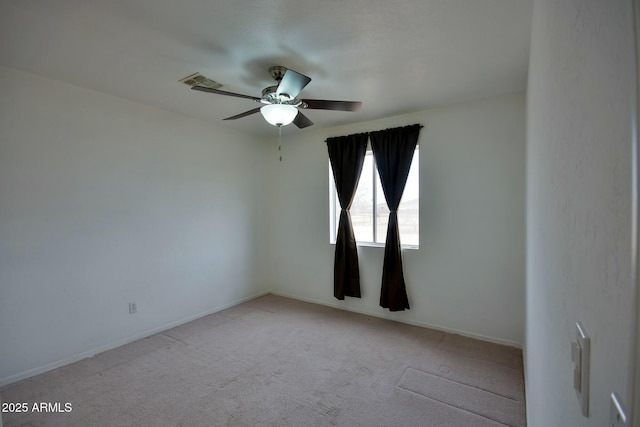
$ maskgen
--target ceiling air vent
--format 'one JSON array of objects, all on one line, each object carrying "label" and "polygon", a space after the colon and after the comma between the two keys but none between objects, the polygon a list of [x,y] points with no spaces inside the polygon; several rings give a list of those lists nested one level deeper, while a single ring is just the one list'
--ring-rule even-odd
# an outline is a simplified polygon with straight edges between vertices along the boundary
[{"label": "ceiling air vent", "polygon": [[184,78],[179,80],[179,82],[183,83],[191,87],[196,86],[206,87],[214,89],[218,89],[224,85],[210,79],[199,73],[195,73]]}]

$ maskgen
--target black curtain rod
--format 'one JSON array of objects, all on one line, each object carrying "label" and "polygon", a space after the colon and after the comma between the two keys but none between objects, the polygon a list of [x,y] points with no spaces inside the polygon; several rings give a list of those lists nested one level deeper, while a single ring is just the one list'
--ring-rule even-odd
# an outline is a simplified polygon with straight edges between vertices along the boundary
[{"label": "black curtain rod", "polygon": [[[394,128],[388,128],[383,130],[396,129],[397,129],[405,127],[414,126],[419,124],[414,124],[416,125],[410,125],[402,126]],[[360,132],[367,135],[372,132],[377,132],[375,131],[371,131],[367,132]],[[419,125],[420,129],[424,128],[424,125]],[[326,141],[330,138],[327,139],[326,138],[324,142],[328,142]],[[349,136],[348,134],[347,136]],[[331,138],[333,137],[329,137]]]}]

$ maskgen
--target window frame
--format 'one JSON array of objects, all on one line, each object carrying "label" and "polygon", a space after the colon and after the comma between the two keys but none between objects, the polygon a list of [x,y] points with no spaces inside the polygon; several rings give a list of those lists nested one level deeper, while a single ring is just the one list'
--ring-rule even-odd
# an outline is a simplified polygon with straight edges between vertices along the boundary
[{"label": "window frame", "polygon": [[[373,159],[372,166],[373,170],[372,177],[372,221],[373,241],[363,241],[356,239],[356,245],[359,246],[385,248],[385,243],[376,242],[377,236],[377,223],[378,215],[376,207],[379,196],[377,192],[379,176],[375,159]],[[335,245],[337,237],[337,219],[339,207],[331,163],[329,159],[329,199],[330,207],[329,211],[330,215],[330,244]],[[419,250],[420,246],[420,234],[418,230],[418,244],[406,244],[401,242],[401,249]],[[367,146],[367,155],[373,155],[370,141]],[[419,144],[417,144],[414,153],[418,152],[418,163],[419,161]],[[418,171],[418,201],[420,197],[419,184],[419,178],[420,174]],[[418,210],[418,228],[420,221],[419,208]],[[383,193],[382,198],[385,198]]]}]

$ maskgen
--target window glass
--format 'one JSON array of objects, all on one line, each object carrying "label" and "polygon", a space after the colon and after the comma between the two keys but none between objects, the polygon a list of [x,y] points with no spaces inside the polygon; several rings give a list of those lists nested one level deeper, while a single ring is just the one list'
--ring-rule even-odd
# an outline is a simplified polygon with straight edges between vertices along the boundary
[{"label": "window glass", "polygon": [[[411,245],[418,246],[419,242],[419,151],[416,149],[406,184],[398,211],[398,221],[401,239],[401,243],[405,245]],[[382,241],[384,242],[384,236]]]},{"label": "window glass", "polygon": [[373,202],[373,193],[374,161],[372,153],[368,152],[365,158],[362,172],[350,211],[352,224],[355,236],[357,241],[366,242],[373,242],[373,212],[372,208]]},{"label": "window glass", "polygon": [[[389,211],[376,167],[373,153],[369,150],[366,155],[361,175],[350,211],[355,236],[358,243],[368,243],[385,244]],[[416,148],[405,188],[398,212],[398,219],[401,241],[402,245],[418,246],[419,242],[419,152]],[[339,220],[340,208],[332,182],[329,189],[333,208],[332,235],[335,242],[337,224]],[[331,182],[333,178],[332,170],[330,171]]]}]

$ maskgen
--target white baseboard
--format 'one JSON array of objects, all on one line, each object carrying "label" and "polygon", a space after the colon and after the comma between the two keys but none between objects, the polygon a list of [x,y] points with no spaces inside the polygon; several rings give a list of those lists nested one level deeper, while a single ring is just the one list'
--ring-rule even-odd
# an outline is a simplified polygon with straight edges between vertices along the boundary
[{"label": "white baseboard", "polygon": [[351,307],[346,307],[336,300],[335,303],[329,303],[325,301],[313,299],[276,291],[269,291],[271,294],[302,301],[321,305],[352,312],[394,321],[411,325],[440,331],[463,336],[506,346],[522,349],[522,343],[461,330],[459,330],[435,324],[407,319],[402,319],[390,316],[386,316],[382,313],[368,310],[364,310]]},{"label": "white baseboard", "polygon": [[97,354],[110,350],[147,337],[197,319],[223,310],[242,303],[265,295],[269,293],[268,291],[262,291],[239,300],[198,313],[133,335],[80,353],[69,356],[59,360],[6,377],[0,379],[0,387],[43,373],[53,370],[96,355]]},{"label": "white baseboard", "polygon": [[[525,342],[522,347],[523,369],[523,374],[525,390],[524,396],[525,398],[525,408],[529,407],[528,397],[532,394],[529,393],[529,387],[527,367],[527,363],[526,340],[526,336],[525,338]],[[527,410],[525,416],[526,414],[526,425],[533,425],[530,419],[530,412],[531,411]]]}]

